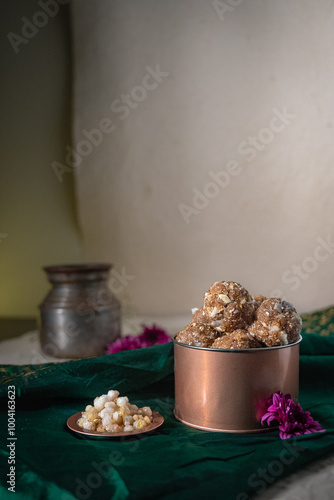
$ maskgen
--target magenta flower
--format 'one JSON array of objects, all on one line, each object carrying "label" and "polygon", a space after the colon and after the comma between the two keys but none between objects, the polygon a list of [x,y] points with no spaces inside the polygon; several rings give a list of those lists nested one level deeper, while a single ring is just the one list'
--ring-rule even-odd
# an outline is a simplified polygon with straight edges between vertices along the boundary
[{"label": "magenta flower", "polygon": [[153,345],[166,343],[171,341],[170,336],[161,328],[153,324],[151,327],[144,325],[142,332],[139,336],[135,336],[131,335],[117,339],[114,343],[107,345],[107,354],[111,354],[117,352],[125,350],[130,350],[140,348],[148,347]]},{"label": "magenta flower", "polygon": [[317,421],[314,421],[309,412],[304,412],[300,404],[295,403],[292,399],[290,394],[274,393],[267,403],[267,411],[263,416],[260,423],[264,426],[265,422],[269,425],[274,421],[279,424],[280,436],[281,439],[286,439],[295,436],[312,433],[313,432],[323,432],[325,431]]},{"label": "magenta flower", "polygon": [[154,324],[150,327],[143,324],[143,331],[139,337],[138,337],[142,343],[142,347],[146,347],[158,344],[163,344],[171,341],[171,337],[167,334],[165,330],[164,330]]},{"label": "magenta flower", "polygon": [[135,336],[125,336],[127,337],[119,338],[111,344],[107,345],[107,354],[110,354],[118,352],[125,350],[131,350],[136,349],[142,347],[139,338]]}]

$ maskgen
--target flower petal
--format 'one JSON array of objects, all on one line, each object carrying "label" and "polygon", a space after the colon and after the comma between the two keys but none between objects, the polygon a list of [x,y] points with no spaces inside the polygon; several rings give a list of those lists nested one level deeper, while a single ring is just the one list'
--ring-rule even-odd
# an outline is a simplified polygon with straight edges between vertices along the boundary
[{"label": "flower petal", "polygon": [[273,394],[268,400],[267,412],[263,416],[261,420],[262,425],[266,424],[269,425],[273,421],[278,422],[280,431],[280,439],[286,439],[290,437],[306,434],[313,432],[324,432],[319,422],[313,420],[310,412],[304,412],[300,404],[293,401],[290,394],[283,394],[280,392]]}]

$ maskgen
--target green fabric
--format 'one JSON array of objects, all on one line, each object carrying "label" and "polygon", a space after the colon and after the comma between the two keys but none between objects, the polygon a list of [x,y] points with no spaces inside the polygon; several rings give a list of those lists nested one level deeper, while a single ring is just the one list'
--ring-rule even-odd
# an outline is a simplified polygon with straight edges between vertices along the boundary
[{"label": "green fabric", "polygon": [[324,336],[334,336],[334,306],[327,308],[322,310],[307,314],[302,315],[303,325],[303,333],[312,334],[318,334]]},{"label": "green fabric", "polygon": [[[13,498],[7,489],[8,457],[9,453],[7,427],[7,387],[14,384],[16,388],[16,500],[46,500],[100,499],[104,500],[143,499],[189,500],[211,498],[246,500],[270,484],[319,457],[334,450],[334,337],[305,334],[301,345],[300,368],[300,402],[327,431],[281,441],[276,430],[260,434],[229,434],[200,431],[183,425],[174,418],[173,345],[169,344],[66,363],[25,366],[0,366],[1,425],[0,446],[0,499]],[[86,439],[67,431],[65,424],[68,417],[81,410],[97,396],[112,388],[117,389],[137,405],[149,405],[165,417],[164,425],[152,433],[134,438],[122,438],[110,440]]]}]

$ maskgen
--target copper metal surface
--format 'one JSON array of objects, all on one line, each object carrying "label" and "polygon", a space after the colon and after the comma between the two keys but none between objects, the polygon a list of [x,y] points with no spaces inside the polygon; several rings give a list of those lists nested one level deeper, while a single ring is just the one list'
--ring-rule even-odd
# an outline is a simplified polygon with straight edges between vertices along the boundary
[{"label": "copper metal surface", "polygon": [[299,347],[300,340],[294,344],[276,347],[244,350],[230,350],[193,347],[174,341],[175,369],[175,417],[185,424],[201,429],[222,432],[248,432],[261,431],[265,430],[260,421],[265,411],[267,399],[275,392],[290,393],[295,401],[298,402],[299,380]]},{"label": "copper metal surface", "polygon": [[163,416],[154,410],[152,413],[153,419],[152,423],[144,428],[132,431],[110,433],[112,432],[100,432],[85,430],[78,426],[77,422],[81,417],[81,411],[71,416],[67,421],[67,426],[71,431],[82,435],[87,437],[102,438],[112,438],[130,436],[150,432],[161,426],[163,424],[164,420]]}]

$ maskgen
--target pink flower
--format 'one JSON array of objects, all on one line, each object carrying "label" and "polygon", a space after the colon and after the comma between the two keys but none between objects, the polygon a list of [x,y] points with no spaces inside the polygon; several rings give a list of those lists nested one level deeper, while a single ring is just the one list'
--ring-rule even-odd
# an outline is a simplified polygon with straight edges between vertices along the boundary
[{"label": "pink flower", "polygon": [[142,347],[146,347],[158,344],[166,343],[171,341],[171,337],[167,334],[165,330],[164,330],[154,324],[150,327],[143,324],[143,331],[139,337],[142,343]]},{"label": "pink flower", "polygon": [[151,327],[143,325],[142,333],[138,336],[134,336],[130,335],[119,339],[112,343],[107,346],[107,354],[111,354],[117,352],[125,350],[130,350],[140,348],[148,347],[153,345],[166,343],[171,341],[170,336],[161,328],[153,324]]},{"label": "pink flower", "polygon": [[107,345],[107,354],[110,354],[118,352],[125,350],[131,350],[136,349],[142,347],[139,338],[135,336],[125,336],[127,337],[119,338],[111,344]]},{"label": "pink flower", "polygon": [[319,422],[313,420],[309,412],[304,412],[300,404],[295,403],[292,399],[290,394],[274,393],[267,403],[268,404],[267,411],[261,419],[261,424],[264,425],[265,421],[269,426],[274,420],[279,424],[280,436],[281,439],[286,439],[295,436],[312,433],[313,432],[324,432]]}]

